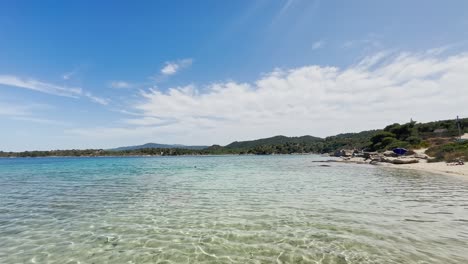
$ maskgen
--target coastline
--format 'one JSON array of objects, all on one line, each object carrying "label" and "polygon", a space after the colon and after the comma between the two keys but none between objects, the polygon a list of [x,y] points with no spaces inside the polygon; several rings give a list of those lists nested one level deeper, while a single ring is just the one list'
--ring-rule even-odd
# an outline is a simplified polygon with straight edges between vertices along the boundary
[{"label": "coastline", "polygon": [[465,178],[468,179],[468,165],[448,165],[444,162],[432,162],[430,163],[425,160],[421,159],[418,163],[404,164],[395,164],[384,162],[380,162],[373,164],[364,160],[363,158],[350,158],[348,159],[337,160],[337,162],[344,163],[360,164],[364,164],[384,167],[388,168],[403,169],[420,171],[425,172],[436,173],[447,175],[467,177]]},{"label": "coastline", "polygon": [[388,160],[385,162],[378,162],[368,161],[361,157],[355,157],[343,158],[337,162],[360,164],[368,164],[392,168],[412,170],[440,174],[465,177],[465,179],[468,179],[468,165],[449,165],[445,162],[427,162],[430,157],[425,154],[427,148],[415,149],[414,152],[416,154],[406,157],[402,157],[402,160],[407,160],[411,159],[417,162],[413,163],[397,164],[388,162]]},{"label": "coastline", "polygon": [[387,166],[393,168],[397,168],[415,170],[433,173],[438,173],[446,175],[451,175],[467,177],[468,180],[468,165],[448,165],[444,162],[435,162],[431,163],[423,162],[419,162],[421,163],[405,164],[398,165],[392,164],[384,164]]}]

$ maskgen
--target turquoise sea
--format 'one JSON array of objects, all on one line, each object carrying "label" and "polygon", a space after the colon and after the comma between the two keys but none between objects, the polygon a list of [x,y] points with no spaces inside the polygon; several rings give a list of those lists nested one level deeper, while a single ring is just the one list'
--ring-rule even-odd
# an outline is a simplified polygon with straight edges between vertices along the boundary
[{"label": "turquoise sea", "polygon": [[268,156],[145,157],[131,158],[32,158],[0,159],[0,263],[280,263],[468,263],[468,180],[464,178],[373,166],[330,163],[328,168],[315,161],[327,158],[313,155],[289,156]]}]

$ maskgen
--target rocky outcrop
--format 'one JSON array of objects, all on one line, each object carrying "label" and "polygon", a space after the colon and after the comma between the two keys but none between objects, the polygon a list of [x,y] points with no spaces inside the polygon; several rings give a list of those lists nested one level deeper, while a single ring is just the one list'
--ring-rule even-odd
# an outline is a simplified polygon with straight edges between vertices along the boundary
[{"label": "rocky outcrop", "polygon": [[334,153],[336,157],[341,157],[341,162],[376,165],[388,163],[398,165],[403,164],[407,164],[418,163],[421,161],[425,163],[432,158],[420,152],[408,151],[406,155],[401,156],[396,154],[392,151],[378,152],[367,152],[361,151],[361,152],[350,150],[340,150]]},{"label": "rocky outcrop", "polygon": [[337,157],[352,157],[354,152],[354,150],[340,149],[342,150],[338,150],[334,152],[334,156]]},{"label": "rocky outcrop", "polygon": [[397,164],[406,164],[417,163],[422,159],[427,159],[428,157],[427,155],[423,154],[419,154],[400,156],[397,155],[391,151],[386,151],[382,153],[374,152],[364,152],[363,154],[363,158],[364,156],[366,162],[370,164],[386,163]]},{"label": "rocky outcrop", "polygon": [[365,152],[361,153],[363,154],[362,156],[366,159],[372,159],[372,157],[374,157],[378,155],[378,153],[376,152]]}]

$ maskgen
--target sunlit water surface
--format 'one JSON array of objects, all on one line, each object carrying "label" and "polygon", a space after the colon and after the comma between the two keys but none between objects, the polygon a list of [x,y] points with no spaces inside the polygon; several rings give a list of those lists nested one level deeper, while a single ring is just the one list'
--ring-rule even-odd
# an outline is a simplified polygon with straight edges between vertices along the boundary
[{"label": "sunlit water surface", "polygon": [[331,163],[329,168],[313,161],[325,158],[312,156],[238,156],[204,157],[106,158],[64,158],[0,159],[0,263],[270,263],[468,263],[468,179],[404,170],[368,166]]}]

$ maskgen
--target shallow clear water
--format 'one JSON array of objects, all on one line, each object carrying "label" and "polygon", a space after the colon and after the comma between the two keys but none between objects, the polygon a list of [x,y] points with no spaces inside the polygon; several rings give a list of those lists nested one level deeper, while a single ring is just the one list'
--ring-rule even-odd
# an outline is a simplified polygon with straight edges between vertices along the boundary
[{"label": "shallow clear water", "polygon": [[324,158],[312,156],[238,156],[204,157],[106,158],[66,158],[0,159],[0,263],[281,263],[468,263],[468,180],[455,177],[362,165],[334,164],[327,168],[311,161]]}]

